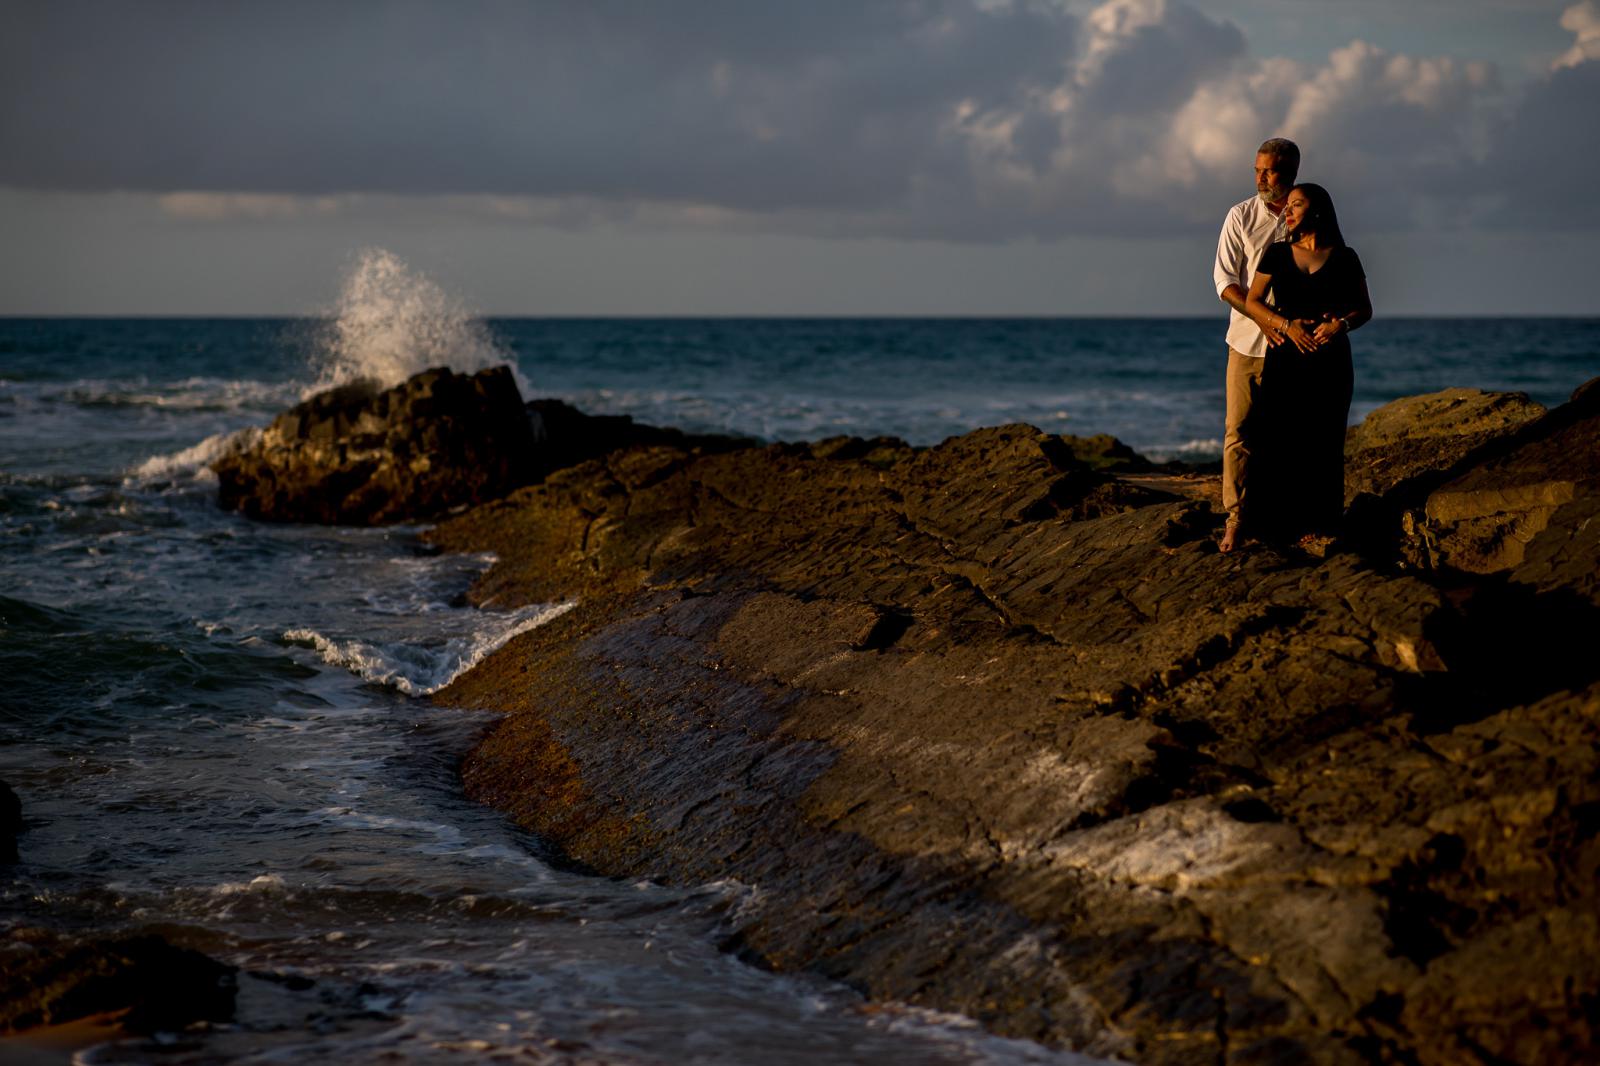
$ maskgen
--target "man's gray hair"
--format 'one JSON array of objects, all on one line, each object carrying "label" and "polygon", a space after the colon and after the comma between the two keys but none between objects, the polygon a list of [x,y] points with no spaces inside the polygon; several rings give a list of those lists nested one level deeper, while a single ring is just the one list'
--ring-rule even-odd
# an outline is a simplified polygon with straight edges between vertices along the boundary
[{"label": "man's gray hair", "polygon": [[1257,154],[1268,154],[1274,157],[1280,169],[1286,170],[1293,175],[1297,175],[1301,159],[1299,147],[1292,141],[1285,138],[1276,137],[1267,140],[1261,144]]}]

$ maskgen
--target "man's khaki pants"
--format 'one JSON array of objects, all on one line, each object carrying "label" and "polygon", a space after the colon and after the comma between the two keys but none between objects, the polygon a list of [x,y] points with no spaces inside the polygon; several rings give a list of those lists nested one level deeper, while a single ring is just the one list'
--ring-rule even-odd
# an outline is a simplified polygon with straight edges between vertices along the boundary
[{"label": "man's khaki pants", "polygon": [[1260,394],[1265,359],[1245,355],[1229,348],[1225,390],[1225,431],[1223,451],[1222,495],[1224,508],[1231,520],[1238,520],[1247,508],[1248,473],[1253,443],[1250,421],[1251,410]]}]

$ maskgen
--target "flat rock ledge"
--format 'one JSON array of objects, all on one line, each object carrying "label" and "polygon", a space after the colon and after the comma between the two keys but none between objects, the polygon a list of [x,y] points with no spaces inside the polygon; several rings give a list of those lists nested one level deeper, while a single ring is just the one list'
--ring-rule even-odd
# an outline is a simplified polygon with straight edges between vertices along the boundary
[{"label": "flat rock ledge", "polygon": [[[966,1013],[995,1031],[1142,1063],[1593,1062],[1600,977],[1600,655],[1600,409],[1592,386],[1550,413],[1515,398],[1435,396],[1398,419],[1382,411],[1350,440],[1351,535],[1319,555],[1266,548],[1218,555],[1212,480],[1117,473],[1077,442],[1018,425],[979,430],[925,450],[855,438],[698,454],[668,445],[630,447],[572,467],[436,527],[437,546],[499,554],[473,595],[488,607],[577,597],[577,609],[514,640],[437,698],[507,714],[463,764],[467,789],[602,873],[691,883],[731,878],[749,887],[730,921],[729,948],[766,967],[815,970],[877,996]],[[1464,402],[1487,416],[1441,432],[1426,411],[1461,417]]]}]

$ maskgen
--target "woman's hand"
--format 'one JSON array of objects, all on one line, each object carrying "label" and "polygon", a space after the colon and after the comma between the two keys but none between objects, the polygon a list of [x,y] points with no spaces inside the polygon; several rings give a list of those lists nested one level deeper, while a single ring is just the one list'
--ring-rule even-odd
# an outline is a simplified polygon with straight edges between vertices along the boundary
[{"label": "woman's hand", "polygon": [[1291,319],[1282,332],[1302,353],[1312,353],[1323,343],[1314,332],[1318,327],[1314,321],[1309,319]]},{"label": "woman's hand", "polygon": [[1324,321],[1318,323],[1312,335],[1319,347],[1329,342],[1341,334],[1347,331],[1347,323],[1342,319],[1331,314],[1326,315]]},{"label": "woman's hand", "polygon": [[1270,346],[1275,347],[1285,342],[1289,321],[1265,302],[1265,294],[1271,282],[1271,276],[1258,271],[1253,276],[1242,312],[1256,324]]}]

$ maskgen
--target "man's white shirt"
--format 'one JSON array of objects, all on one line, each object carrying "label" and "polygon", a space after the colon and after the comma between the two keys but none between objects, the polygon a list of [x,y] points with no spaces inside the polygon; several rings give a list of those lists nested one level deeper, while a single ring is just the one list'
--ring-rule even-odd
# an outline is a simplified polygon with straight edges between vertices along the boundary
[{"label": "man's white shirt", "polygon": [[[1236,284],[1248,294],[1255,268],[1266,248],[1272,243],[1287,238],[1280,214],[1273,214],[1259,196],[1253,196],[1231,208],[1226,217],[1219,238],[1214,271],[1215,288],[1219,297],[1229,284]],[[1267,347],[1266,339],[1255,322],[1231,307],[1226,342],[1231,349],[1248,356],[1264,357]]]}]

